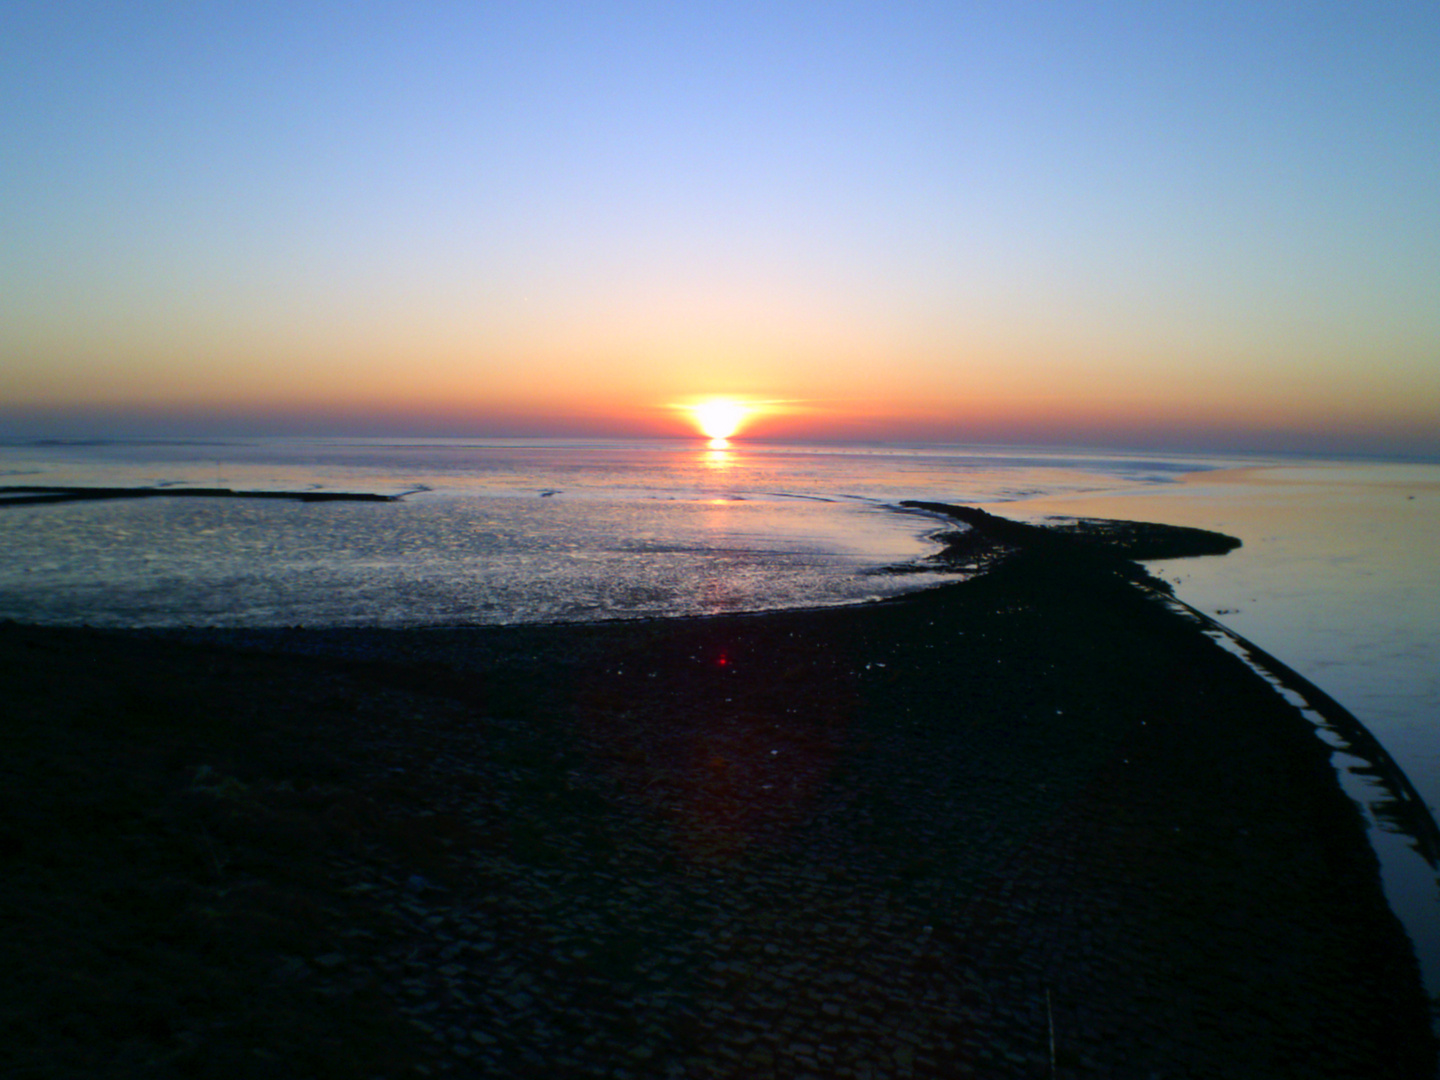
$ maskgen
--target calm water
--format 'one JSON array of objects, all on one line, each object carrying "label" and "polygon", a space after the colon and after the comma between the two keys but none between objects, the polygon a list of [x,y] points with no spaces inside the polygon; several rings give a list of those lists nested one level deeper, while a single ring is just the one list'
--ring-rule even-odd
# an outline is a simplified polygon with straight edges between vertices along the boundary
[{"label": "calm water", "polygon": [[[263,441],[0,445],[0,484],[174,485],[408,493],[399,503],[296,503],[241,500],[149,500],[0,508],[0,619],[116,626],[461,625],[692,614],[857,602],[931,584],[941,576],[875,573],[933,551],[934,520],[894,509],[907,498],[986,504],[995,512],[1032,520],[1051,514],[1129,518],[1212,528],[1240,537],[1245,546],[1227,556],[1153,564],[1182,598],[1307,676],[1355,713],[1397,760],[1433,810],[1440,805],[1440,583],[1431,544],[1440,531],[1440,467],[958,447],[829,448],[743,445],[715,452],[694,443],[272,439]],[[1440,910],[1434,868],[1423,865],[1373,822],[1392,900],[1420,946],[1432,992],[1440,991]]]}]

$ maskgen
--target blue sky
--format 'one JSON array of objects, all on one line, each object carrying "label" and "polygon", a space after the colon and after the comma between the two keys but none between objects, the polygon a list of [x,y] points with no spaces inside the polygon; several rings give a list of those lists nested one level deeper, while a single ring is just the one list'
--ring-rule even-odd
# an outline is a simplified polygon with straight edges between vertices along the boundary
[{"label": "blue sky", "polygon": [[0,414],[10,428],[188,421],[540,434],[663,431],[674,398],[716,391],[776,402],[773,434],[1039,439],[1440,451],[1440,9],[1433,4],[1097,3],[995,4],[16,4],[0,20],[0,225],[8,239],[0,263]]}]

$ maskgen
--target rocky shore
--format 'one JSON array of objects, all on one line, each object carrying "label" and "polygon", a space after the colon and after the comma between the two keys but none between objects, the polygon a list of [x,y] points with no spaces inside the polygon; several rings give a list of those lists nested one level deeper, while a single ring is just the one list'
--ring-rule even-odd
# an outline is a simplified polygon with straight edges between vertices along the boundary
[{"label": "rocky shore", "polygon": [[2,859],[4,1071],[12,1076],[519,1077],[1433,1077],[1437,1058],[1414,957],[1380,890],[1375,858],[1309,724],[1238,660],[1153,601],[1114,560],[994,536],[977,579],[862,608],[598,626],[418,631],[298,631],[171,637],[0,625],[0,673],[5,689]]}]

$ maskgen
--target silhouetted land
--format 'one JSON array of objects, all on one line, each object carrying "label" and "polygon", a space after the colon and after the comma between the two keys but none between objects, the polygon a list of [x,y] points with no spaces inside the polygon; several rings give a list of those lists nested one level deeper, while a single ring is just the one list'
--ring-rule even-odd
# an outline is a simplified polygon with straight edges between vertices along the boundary
[{"label": "silhouetted land", "polygon": [[1309,724],[1244,665],[1146,594],[1143,573],[1102,544],[1088,549],[983,522],[964,543],[991,562],[983,577],[873,606],[705,619],[509,629],[276,631],[162,635],[0,625],[4,718],[2,1065],[16,1076],[411,1076],[415,1075],[632,1076],[1433,1077],[1437,1059],[1414,957],[1379,888],[1376,860]]},{"label": "silhouetted land", "polygon": [[360,502],[397,502],[401,496],[369,493],[351,493],[324,491],[303,491],[235,490],[227,488],[167,487],[31,486],[0,486],[0,506],[42,504],[83,501],[122,500],[157,498],[231,498],[272,499],[307,502],[353,501]]}]

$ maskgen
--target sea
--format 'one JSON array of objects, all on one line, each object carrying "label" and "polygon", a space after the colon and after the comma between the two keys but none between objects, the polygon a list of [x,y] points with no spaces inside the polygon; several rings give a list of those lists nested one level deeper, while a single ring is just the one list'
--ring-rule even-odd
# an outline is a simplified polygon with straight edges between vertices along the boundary
[{"label": "sea", "polygon": [[[861,603],[961,578],[965,573],[926,568],[945,523],[899,506],[902,499],[965,503],[1025,521],[1097,516],[1204,527],[1242,539],[1230,555],[1149,563],[1183,602],[1283,662],[1340,702],[1377,738],[1435,817],[1440,806],[1440,581],[1432,539],[1440,534],[1440,463],[964,445],[782,445],[745,442],[467,439],[234,438],[230,439],[0,442],[0,487],[81,486],[395,495],[391,502],[207,498],[157,498],[6,505],[18,496],[0,492],[0,620],[158,630],[500,625],[668,617]],[[1365,812],[1391,903],[1416,943],[1429,993],[1440,996],[1440,869],[1383,809],[1396,794],[1375,779],[1373,765],[1315,718],[1345,788]]]}]

